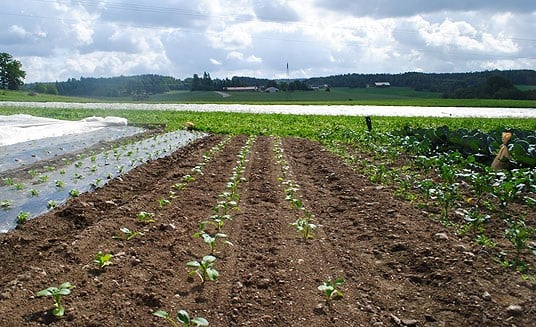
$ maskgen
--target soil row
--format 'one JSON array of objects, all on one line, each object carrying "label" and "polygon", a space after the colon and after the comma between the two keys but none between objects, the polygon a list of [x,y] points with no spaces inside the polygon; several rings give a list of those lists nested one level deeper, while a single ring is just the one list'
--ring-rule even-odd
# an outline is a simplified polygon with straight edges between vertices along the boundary
[{"label": "soil row", "polygon": [[[192,237],[201,222],[211,216],[219,196],[225,189],[240,150],[246,142],[247,136],[236,136],[210,160],[199,174],[171,199],[170,189],[203,160],[203,154],[222,140],[223,136],[209,136],[164,158],[140,166],[96,191],[71,200],[65,205],[0,237],[0,326],[164,326],[167,322],[151,314],[160,308],[174,314],[183,308],[193,316],[203,316],[214,326],[394,326],[398,325],[439,326],[503,325],[530,326],[535,316],[534,288],[494,262],[486,254],[474,251],[441,226],[407,203],[397,199],[386,189],[372,185],[320,145],[305,139],[282,139],[283,152],[293,178],[299,186],[298,196],[319,226],[312,240],[303,241],[290,224],[303,214],[285,199],[281,168],[274,156],[274,137],[258,137],[253,146],[239,190],[240,202],[223,229],[234,246],[218,244],[216,266],[221,275],[217,281],[201,283],[195,276],[189,276],[186,263],[208,254],[206,244]],[[51,313],[52,299],[35,298],[35,292],[66,281],[75,285],[71,295],[65,297],[66,316],[58,320]],[[328,305],[317,287],[329,278],[343,278],[343,298]],[[100,272],[92,262],[98,251],[112,254],[112,264]],[[115,239],[123,226],[144,233],[128,241]],[[141,211],[155,212],[156,223],[144,225],[137,222],[136,215]],[[511,304],[521,305],[523,311],[516,316],[506,311]],[[161,199],[170,199],[169,205],[159,206]],[[436,238],[437,233],[447,233],[449,237]]]}]

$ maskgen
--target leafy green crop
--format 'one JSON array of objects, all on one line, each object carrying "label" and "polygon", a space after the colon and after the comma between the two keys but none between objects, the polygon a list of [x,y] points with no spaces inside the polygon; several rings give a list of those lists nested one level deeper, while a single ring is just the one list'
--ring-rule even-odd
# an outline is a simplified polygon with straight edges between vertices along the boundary
[{"label": "leafy green crop", "polygon": [[325,297],[326,302],[329,304],[330,300],[339,298],[343,296],[343,293],[339,290],[338,289],[339,286],[344,283],[344,279],[341,278],[333,280],[329,279],[322,284],[317,287],[319,291],[323,292]]},{"label": "leafy green crop", "polygon": [[301,235],[304,241],[310,238],[313,238],[313,233],[315,229],[316,231],[317,225],[313,223],[312,222],[311,214],[310,212],[306,212],[306,217],[304,218],[299,218],[294,222],[290,224],[295,227],[297,232],[301,234]]},{"label": "leafy green crop", "polygon": [[100,251],[95,255],[95,259],[93,261],[98,267],[101,271],[107,266],[112,264],[111,260],[112,256],[110,253],[103,254],[102,251]]},{"label": "leafy green crop", "polygon": [[54,301],[54,308],[52,312],[55,316],[60,317],[64,315],[65,309],[61,303],[62,297],[71,294],[71,289],[75,287],[69,282],[65,282],[57,287],[49,287],[36,293],[36,297],[51,296]]},{"label": "leafy green crop", "polygon": [[193,235],[194,238],[202,238],[203,242],[209,245],[210,249],[210,254],[215,254],[216,246],[218,238],[219,239],[225,239],[223,243],[230,245],[234,245],[229,241],[227,240],[228,236],[226,234],[222,233],[217,233],[213,235],[211,235],[207,233],[203,230],[206,224],[202,223],[200,225],[200,230]]},{"label": "leafy green crop", "polygon": [[[127,227],[124,227],[120,228],[120,230],[124,235],[125,236],[125,240],[129,241],[130,240],[137,236],[143,235],[144,234],[139,231],[132,231],[128,228]],[[119,236],[113,236],[114,239],[118,239],[120,240],[124,238],[120,236]]]},{"label": "leafy green crop", "polygon": [[[198,317],[191,319],[187,311],[183,310],[179,310],[177,314],[177,320],[181,323],[181,327],[209,326],[209,322],[204,318]],[[174,327],[179,327],[179,326],[171,317],[168,312],[161,310],[156,311],[152,315],[163,318],[167,321]]]},{"label": "leafy green crop", "polygon": [[137,218],[138,221],[146,224],[150,223],[154,223],[155,221],[154,216],[155,218],[155,214],[151,212],[142,211],[138,213]]},{"label": "leafy green crop", "polygon": [[25,211],[21,211],[17,214],[16,221],[18,225],[22,224],[26,222],[30,215],[30,213]]},{"label": "leafy green crop", "polygon": [[191,275],[197,274],[200,278],[203,283],[207,280],[215,281],[219,275],[219,273],[214,267],[215,262],[217,258],[211,255],[207,255],[202,258],[201,261],[191,261],[186,264],[186,266],[193,269],[189,271],[190,276]]}]

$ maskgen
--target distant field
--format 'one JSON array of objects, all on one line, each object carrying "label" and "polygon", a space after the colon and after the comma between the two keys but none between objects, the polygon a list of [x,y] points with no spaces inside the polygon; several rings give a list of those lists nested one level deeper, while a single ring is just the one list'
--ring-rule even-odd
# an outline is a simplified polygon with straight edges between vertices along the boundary
[{"label": "distant field", "polygon": [[517,88],[523,91],[532,90],[536,89],[536,85],[516,85]]},{"label": "distant field", "polygon": [[332,88],[330,92],[324,91],[305,91],[283,92],[270,93],[260,92],[227,92],[230,96],[226,98],[214,92],[203,92],[177,91],[159,95],[155,95],[150,98],[151,101],[164,102],[192,102],[200,101],[229,103],[244,102],[248,103],[257,102],[347,102],[362,100],[382,100],[405,99],[433,99],[441,98],[441,94],[430,92],[419,92],[415,91],[410,88],[396,87],[383,89],[371,88]]},{"label": "distant field", "polygon": [[0,101],[13,101],[36,102],[93,102],[96,100],[87,98],[79,97],[71,97],[56,95],[42,94],[30,95],[30,92],[26,91],[14,91],[0,90]]},{"label": "distant field", "polygon": [[[474,99],[443,99],[440,93],[416,91],[410,88],[402,87],[393,87],[389,88],[332,88],[330,92],[322,91],[301,91],[272,93],[256,92],[227,92],[231,96],[225,97],[213,91],[174,91],[163,94],[152,95],[147,99],[140,102],[153,103],[204,103],[271,104],[333,105],[377,105],[400,106],[477,107],[500,107],[523,108],[536,108],[536,101],[522,100]],[[95,98],[70,97],[38,94],[31,97],[27,91],[0,91],[0,101],[52,102],[117,102],[136,103],[141,101],[134,101],[131,97]],[[536,86],[523,86],[528,89]]]}]

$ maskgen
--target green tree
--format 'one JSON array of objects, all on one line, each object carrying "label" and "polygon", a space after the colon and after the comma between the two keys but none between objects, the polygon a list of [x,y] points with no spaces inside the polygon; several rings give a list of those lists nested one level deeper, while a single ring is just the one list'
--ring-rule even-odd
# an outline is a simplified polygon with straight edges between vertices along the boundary
[{"label": "green tree", "polygon": [[10,54],[6,53],[0,53],[0,89],[18,90],[24,85],[23,80],[27,74],[21,69],[22,65],[19,61],[14,59]]}]

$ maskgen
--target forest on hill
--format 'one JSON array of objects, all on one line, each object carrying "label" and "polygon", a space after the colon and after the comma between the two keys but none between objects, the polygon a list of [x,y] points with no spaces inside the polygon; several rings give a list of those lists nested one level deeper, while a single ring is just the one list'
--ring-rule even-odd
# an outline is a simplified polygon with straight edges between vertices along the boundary
[{"label": "forest on hill", "polygon": [[105,78],[72,78],[64,82],[46,83],[36,83],[25,85],[26,89],[35,91],[39,93],[50,93],[71,96],[102,97],[126,97],[131,96],[141,100],[151,94],[159,94],[175,90],[208,91],[222,91],[228,87],[247,86],[256,86],[261,88],[273,86],[285,91],[306,90],[318,86],[361,88],[372,86],[377,82],[388,82],[391,87],[409,87],[417,91],[425,91],[442,93],[444,98],[486,98],[509,99],[523,99],[536,100],[536,92],[534,88],[526,90],[519,90],[515,85],[536,85],[536,70],[496,70],[491,71],[459,73],[430,73],[410,72],[398,74],[348,74],[302,79],[273,80],[251,77],[234,77],[225,79],[211,78],[210,73],[204,72],[201,76],[197,74],[183,80],[174,77],[150,74],[134,76],[124,76]]}]

